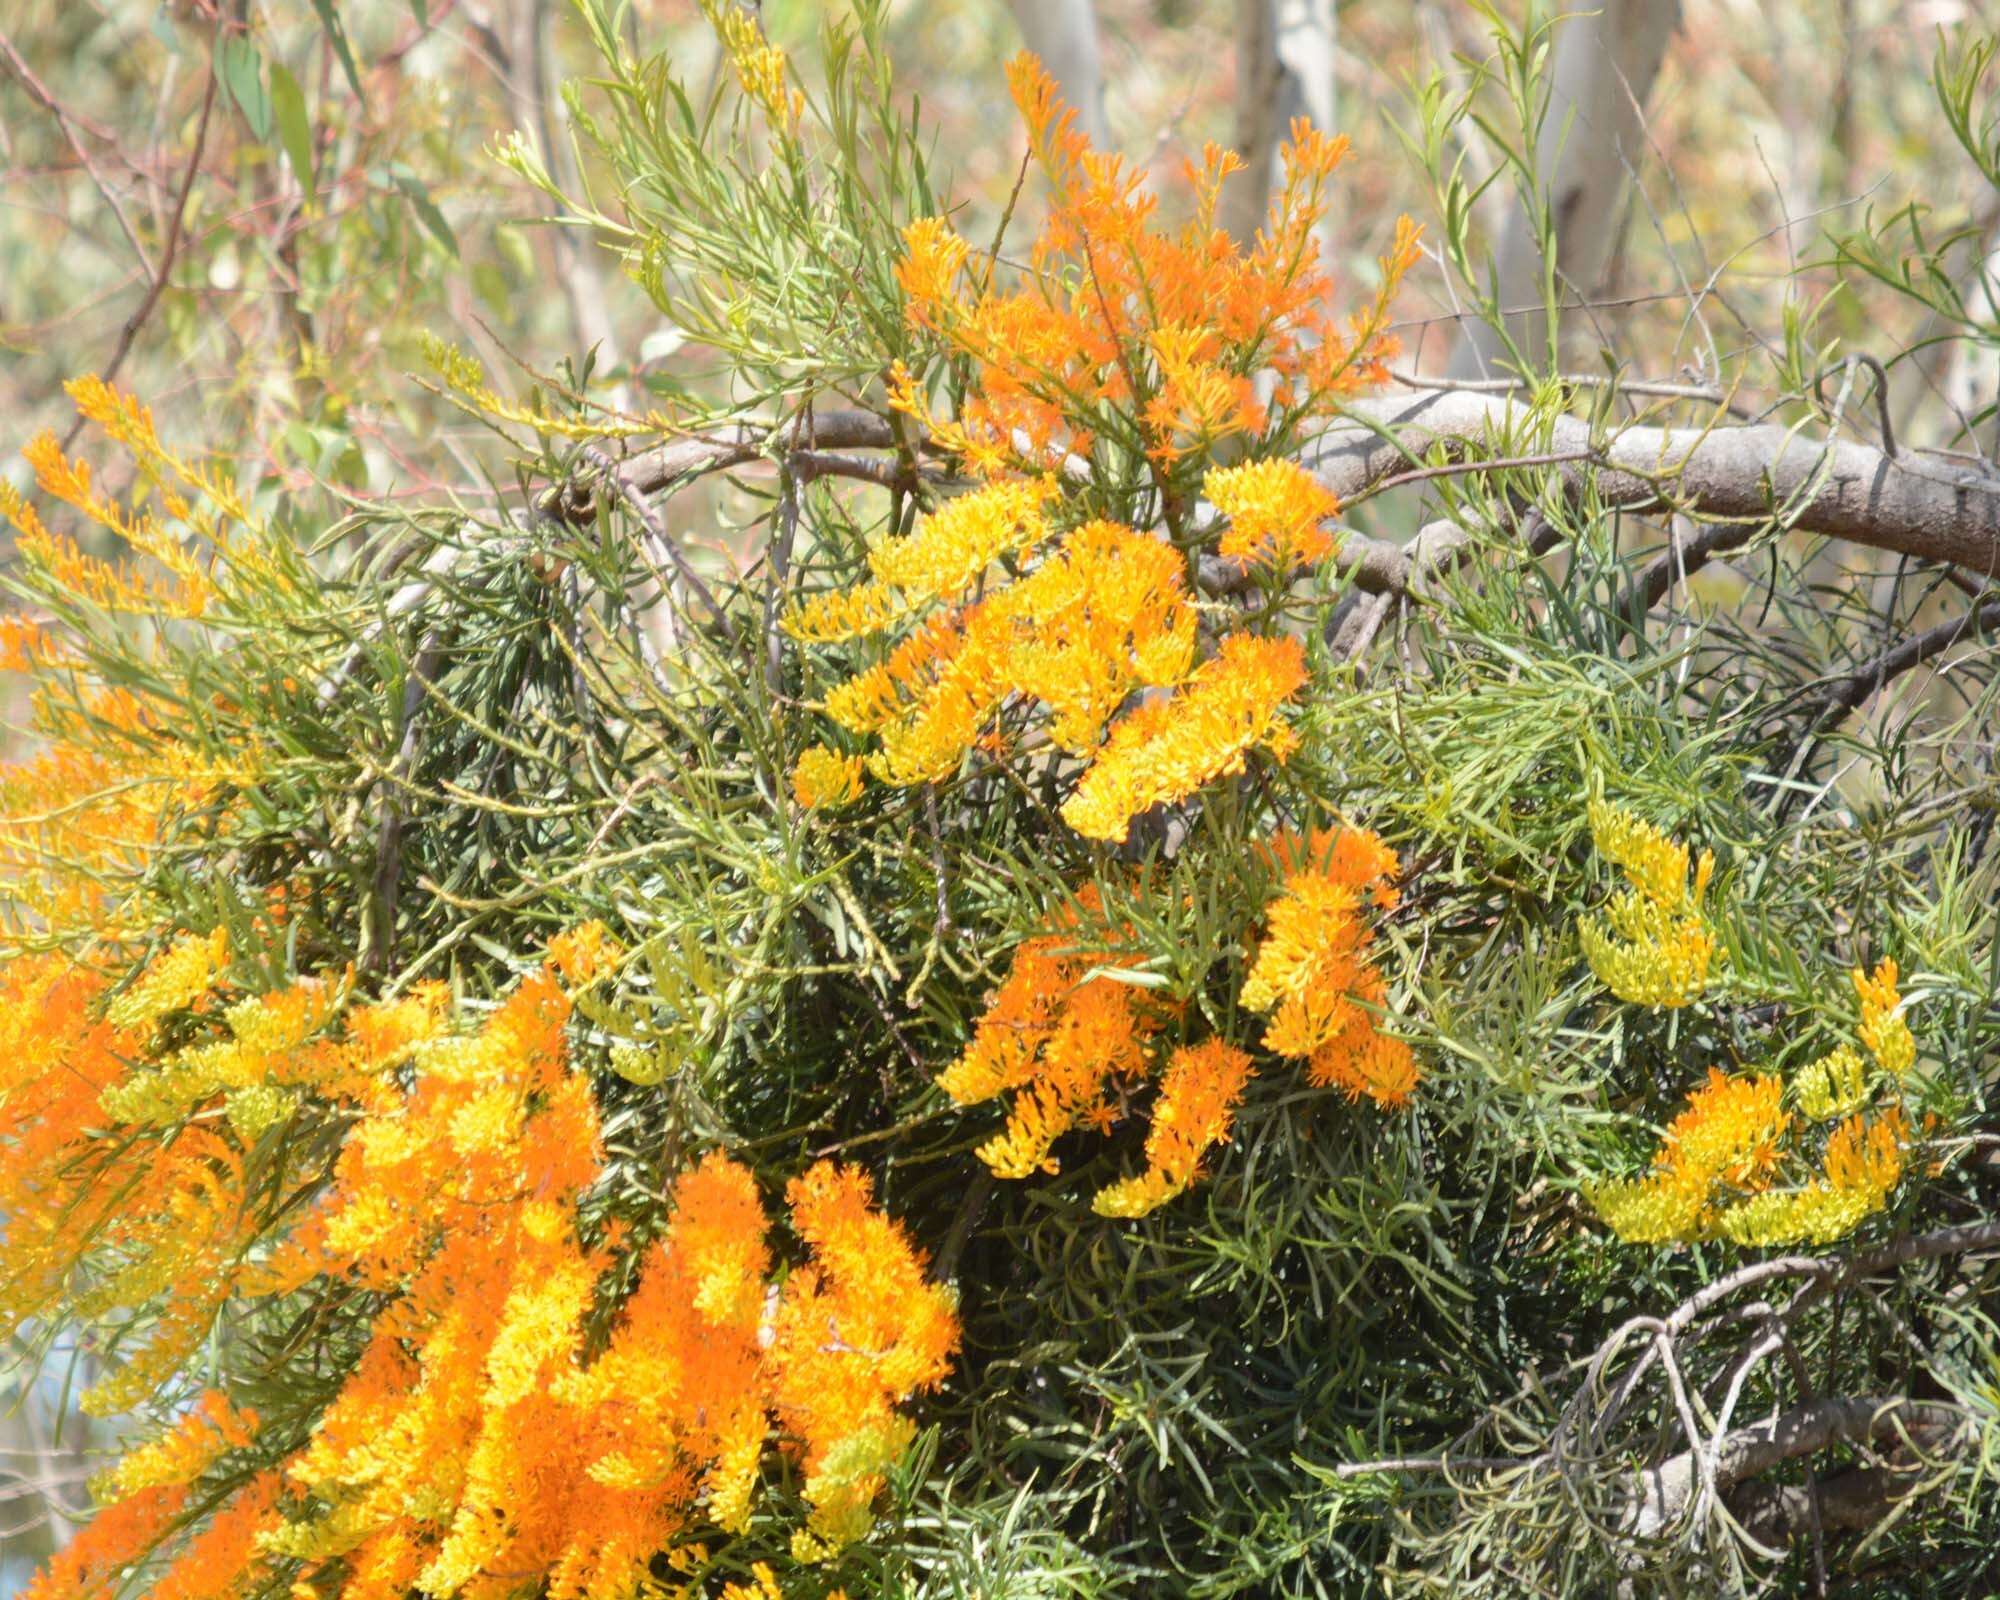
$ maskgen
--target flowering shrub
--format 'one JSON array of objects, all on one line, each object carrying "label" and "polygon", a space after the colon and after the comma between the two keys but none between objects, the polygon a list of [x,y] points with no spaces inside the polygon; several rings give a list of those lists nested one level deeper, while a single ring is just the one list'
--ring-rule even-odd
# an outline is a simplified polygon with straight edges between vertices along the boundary
[{"label": "flowering shrub", "polygon": [[[1886,1204],[1902,1177],[1913,1132],[1903,1106],[1905,1078],[1915,1061],[1915,1042],[1901,1011],[1895,962],[1885,960],[1871,976],[1857,970],[1851,975],[1861,1006],[1860,1035],[1877,1069],[1873,1075],[1852,1046],[1844,1044],[1802,1066],[1788,1083],[1775,1074],[1732,1077],[1715,1068],[1670,1125],[1651,1172],[1643,1179],[1599,1185],[1590,1191],[1591,1203],[1623,1240],[1652,1243],[1722,1236],[1743,1245],[1825,1244],[1843,1237]],[[1817,1168],[1809,1153],[1816,1125],[1831,1124]],[[1880,1081],[1885,1102],[1868,1115]],[[1794,1186],[1781,1185],[1788,1169],[1800,1176]]]},{"label": "flowering shrub", "polygon": [[[586,1078],[568,1069],[569,984],[592,983],[617,956],[595,925],[553,941],[549,958],[470,1034],[451,1028],[447,996],[434,984],[380,1005],[341,1007],[342,986],[303,980],[277,992],[225,1003],[226,938],[185,938],[102,1007],[103,983],[62,958],[19,958],[3,975],[20,1078],[8,1086],[4,1303],[15,1322],[67,1296],[71,1314],[100,1320],[154,1309],[147,1339],[83,1403],[100,1415],[140,1402],[188,1362],[233,1300],[277,1297],[308,1305],[363,1294],[382,1308],[307,1443],[244,1483],[158,1579],[155,1592],[197,1594],[252,1584],[267,1562],[285,1560],[308,1585],[335,1563],[348,1592],[458,1593],[530,1567],[559,1594],[624,1593],[700,1514],[727,1532],[745,1528],[773,1423],[800,1447],[809,1519],[792,1540],[799,1559],[820,1560],[865,1533],[882,1474],[906,1449],[912,1430],[897,1404],[947,1376],[958,1330],[950,1302],[903,1231],[874,1210],[865,1173],[820,1162],[787,1191],[810,1261],[775,1284],[764,1207],[749,1169],[714,1153],[673,1183],[661,1240],[631,1256],[636,1281],[603,1348],[583,1360],[593,1305],[621,1252],[620,1229],[585,1229],[577,1202],[603,1175],[602,1133]],[[256,1449],[259,1419],[212,1391],[177,1425],[105,1474],[99,1497],[131,1513],[101,1517],[69,1547],[37,1592],[58,1596],[146,1555],[182,1521],[190,1492],[223,1457]],[[324,1193],[286,1228],[256,1217],[247,1164],[273,1126],[298,1121],[304,1100],[342,1109],[347,1128]],[[220,1016],[222,1032],[164,1051],[152,1045],[180,1013]]]},{"label": "flowering shrub", "polygon": [[[1385,406],[1391,297],[1420,256],[1400,221],[1352,314],[1318,251],[1340,141],[1294,126],[1265,227],[1240,240],[1215,225],[1234,158],[1211,148],[1173,190],[1085,143],[1032,59],[1008,73],[1049,206],[1033,245],[1014,251],[941,199],[867,7],[806,80],[742,7],[704,5],[726,62],[708,102],[630,44],[622,11],[581,0],[605,76],[575,95],[577,137],[616,213],[565,196],[524,140],[499,151],[621,258],[729,392],[622,411],[582,363],[519,399],[458,351],[429,352],[446,397],[506,441],[519,492],[359,505],[337,522],[165,444],[132,396],[82,380],[85,454],[31,443],[35,492],[5,492],[22,557],[0,643],[30,738],[0,781],[0,1319],[30,1373],[74,1364],[85,1409],[119,1443],[92,1480],[97,1512],[35,1579],[34,1600],[458,1600],[1189,1594],[1732,1592],[1805,1584],[1824,1553],[1980,1562],[1999,1446],[1989,1288],[1994,861],[1967,815],[1985,724],[1928,713],[1829,753],[1859,680],[1803,605],[1757,634],[1762,594],[1659,626],[1630,526],[1655,509],[1602,454],[1484,431],[1425,435]],[[1820,1520],[1787,1522],[1797,1484],[1756,1467],[1777,1438],[1820,1488]],[[1582,383],[1508,399],[1470,393],[1552,432]],[[1424,496],[1424,527],[1362,505],[1357,482]],[[1827,1441],[1881,1455],[1854,1483]]]},{"label": "flowering shrub", "polygon": [[[1417,257],[1416,230],[1403,220],[1373,304],[1336,329],[1323,308],[1331,286],[1311,242],[1346,143],[1299,123],[1284,151],[1285,180],[1253,250],[1238,248],[1214,221],[1219,190],[1241,163],[1212,145],[1190,173],[1194,218],[1177,236],[1153,225],[1155,202],[1120,157],[1092,151],[1039,63],[1024,55],[1008,71],[1035,158],[1054,190],[1027,284],[1006,293],[994,288],[995,269],[938,217],[910,223],[898,272],[909,321],[973,364],[973,389],[948,420],[937,417],[905,367],[891,381],[892,402],[983,484],[926,516],[911,535],[873,548],[868,583],[814,596],[787,623],[795,638],[822,643],[872,636],[919,618],[917,631],[826,695],[826,711],[846,732],[880,742],[868,765],[881,781],[905,785],[947,778],[982,739],[1001,755],[1028,736],[1028,717],[1046,711],[1046,736],[1060,751],[1089,760],[1062,814],[1084,836],[1122,843],[1135,816],[1187,799],[1262,748],[1281,761],[1292,745],[1278,711],[1308,679],[1298,640],[1241,630],[1201,648],[1189,577],[1202,544],[1188,517],[1202,495],[1228,520],[1214,546],[1220,555],[1282,574],[1331,555],[1337,499],[1287,458],[1200,469],[1223,444],[1281,450],[1307,424],[1381,376],[1395,342],[1381,331],[1396,283]],[[1091,495],[1065,492],[1066,462],[1106,464],[1120,454],[1142,462],[1165,537],[1089,516]],[[1030,570],[968,605],[957,604],[1002,559]],[[1172,690],[1115,717],[1136,690]],[[1255,396],[1258,373],[1273,379],[1268,403]],[[802,792],[819,792],[802,766]]]}]

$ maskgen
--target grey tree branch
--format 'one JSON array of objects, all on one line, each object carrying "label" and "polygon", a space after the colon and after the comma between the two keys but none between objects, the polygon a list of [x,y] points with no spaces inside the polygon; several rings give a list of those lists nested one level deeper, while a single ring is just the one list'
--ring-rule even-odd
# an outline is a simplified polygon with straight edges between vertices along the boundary
[{"label": "grey tree branch", "polygon": [[[1864,1444],[1907,1436],[1935,1447],[1958,1433],[1967,1424],[1966,1414],[1957,1406],[1936,1402],[1920,1402],[1897,1396],[1830,1397],[1799,1406],[1772,1419],[1728,1432],[1712,1452],[1714,1484],[1719,1493],[1787,1461],[1840,1444]],[[1630,1531],[1639,1538],[1655,1538],[1673,1526],[1688,1507],[1696,1491],[1703,1450],[1694,1447],[1640,1473],[1638,1494],[1630,1520]]]},{"label": "grey tree branch", "polygon": [[1920,1487],[1914,1472],[1886,1466],[1860,1468],[1798,1485],[1776,1483],[1759,1479],[1741,1485],[1728,1497],[1731,1514],[1761,1543],[1789,1542],[1813,1536],[1816,1501],[1819,1528],[1825,1532],[1862,1532],[1874,1526],[1893,1511],[1902,1499]]},{"label": "grey tree branch", "polygon": [[[745,422],[729,423],[674,439],[623,463],[623,480],[638,493],[655,494],[684,476],[746,464],[764,457],[774,450],[812,451],[814,468],[826,475],[839,474],[847,463],[821,452],[861,449],[896,450],[900,443],[892,422],[873,413],[851,410],[815,413],[788,426]],[[855,463],[873,480],[879,470],[871,464]]]},{"label": "grey tree branch", "polygon": [[[1309,444],[1303,460],[1346,503],[1393,480],[1423,481],[1437,470],[1412,464],[1439,447],[1460,472],[1537,463],[1580,494],[1588,483],[1600,504],[1636,510],[1680,510],[1709,524],[1697,539],[1662,557],[1640,577],[1633,599],[1651,607],[1678,575],[1768,526],[1814,533],[1960,567],[1979,577],[2000,574],[2000,480],[1965,462],[1905,449],[1892,457],[1873,445],[1809,435],[1775,424],[1709,427],[1625,426],[1601,435],[1578,417],[1541,418],[1506,393],[1456,389],[1414,395],[1370,397],[1350,403],[1342,420]],[[840,452],[901,450],[905,442],[888,418],[846,409],[784,423],[732,422],[680,436],[617,463],[617,494],[634,497],[657,494],[684,478],[786,455],[801,478],[823,475],[910,486],[914,469]],[[1463,542],[1433,540],[1423,551],[1348,533],[1336,567],[1366,593],[1409,593]],[[570,521],[594,515],[594,481],[586,476],[565,487],[555,511]],[[1204,561],[1203,588],[1226,593],[1233,580],[1224,563]],[[1527,456],[1513,453],[1529,438],[1546,447]],[[611,458],[591,449],[592,463],[603,473]]]},{"label": "grey tree branch", "polygon": [[1893,458],[1875,446],[1813,436],[1776,424],[1703,428],[1630,426],[1598,436],[1584,420],[1566,416],[1538,424],[1528,409],[1504,395],[1450,390],[1420,397],[1372,397],[1351,403],[1348,420],[1326,431],[1307,449],[1306,462],[1344,502],[1405,469],[1435,445],[1454,457],[1508,454],[1529,437],[1553,456],[1574,453],[1577,459],[1548,468],[1577,491],[1590,480],[1600,503],[1629,509],[1680,510],[1704,520],[1776,525],[1965,567],[1979,576],[2000,575],[2000,479],[1958,461],[1905,450]]}]

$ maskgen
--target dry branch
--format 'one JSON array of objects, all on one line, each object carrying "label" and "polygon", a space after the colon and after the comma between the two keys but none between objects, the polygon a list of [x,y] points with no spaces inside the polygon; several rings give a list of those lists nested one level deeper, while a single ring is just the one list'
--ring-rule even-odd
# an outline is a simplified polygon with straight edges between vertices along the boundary
[{"label": "dry branch", "polygon": [[[1896,1396],[1828,1398],[1798,1406],[1770,1420],[1732,1431],[1709,1452],[1716,1491],[1727,1492],[1738,1484],[1783,1463],[1840,1444],[1858,1445],[1903,1438],[1936,1446],[1959,1432],[1966,1424],[1966,1414],[1957,1406],[1936,1402],[1919,1402]],[[1702,1447],[1688,1450],[1642,1472],[1630,1528],[1638,1538],[1655,1538],[1673,1526],[1688,1506],[1699,1484]]]},{"label": "dry branch", "polygon": [[1600,433],[1582,419],[1564,416],[1547,422],[1505,395],[1454,391],[1419,396],[1363,399],[1348,407],[1350,418],[1314,440],[1306,460],[1343,501],[1351,501],[1441,444],[1451,456],[1511,455],[1525,439],[1573,459],[1546,468],[1578,493],[1590,482],[1600,503],[1627,509],[1679,510],[1712,522],[1768,523],[1967,568],[1982,576],[2000,575],[2000,479],[1957,462],[1906,450],[1892,457],[1879,448],[1845,440],[1825,440],[1776,424],[1703,428],[1628,426]]},{"label": "dry branch", "polygon": [[[1715,526],[1708,542],[1720,550],[1769,524],[1966,568],[1978,577],[2000,576],[2000,479],[1955,460],[1904,450],[1893,456],[1870,444],[1814,436],[1777,424],[1712,427],[1627,426],[1601,432],[1579,417],[1542,418],[1505,394],[1454,390],[1355,401],[1343,420],[1310,443],[1304,459],[1346,503],[1406,473],[1436,446],[1471,471],[1523,463],[1517,449],[1526,438],[1541,446],[1532,457],[1579,495],[1589,485],[1601,504],[1632,510],[1679,510]],[[899,449],[906,443],[890,420],[866,411],[820,413],[787,425],[734,422],[668,441],[621,464],[623,484],[640,494],[655,494],[684,478],[794,451],[811,451],[819,471],[883,482],[895,476],[866,461],[822,452]],[[1350,533],[1338,563],[1368,592],[1406,591],[1419,575],[1410,551]],[[1669,563],[1641,578],[1640,597],[1663,594],[1675,571]],[[564,515],[588,515],[587,486],[577,484]]]}]

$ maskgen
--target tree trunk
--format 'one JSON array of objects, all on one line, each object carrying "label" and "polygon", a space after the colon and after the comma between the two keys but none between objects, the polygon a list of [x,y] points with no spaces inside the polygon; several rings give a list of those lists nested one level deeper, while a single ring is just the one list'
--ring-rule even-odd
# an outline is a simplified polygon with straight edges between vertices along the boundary
[{"label": "tree trunk", "polygon": [[[1536,138],[1537,174],[1551,208],[1558,295],[1589,296],[1602,282],[1610,263],[1625,184],[1645,149],[1644,110],[1670,39],[1681,21],[1680,0],[1571,0],[1582,7],[1555,26],[1549,109]],[[1531,370],[1556,355],[1544,307],[1546,266],[1537,221],[1526,207],[1516,207],[1498,247],[1494,285],[1506,332]],[[1450,365],[1453,377],[1494,376],[1510,358],[1500,329],[1477,321],[1467,325]]]},{"label": "tree trunk", "polygon": [[1056,81],[1066,102],[1076,110],[1078,127],[1099,150],[1108,147],[1109,139],[1104,110],[1103,80],[1097,23],[1092,0],[1009,0],[1028,49],[1035,53]]},{"label": "tree trunk", "polygon": [[[1265,218],[1269,197],[1277,176],[1277,153],[1295,117],[1304,116],[1324,132],[1334,132],[1336,19],[1333,0],[1239,0],[1235,145],[1247,168],[1225,191],[1222,220],[1232,237],[1247,246]],[[1331,209],[1320,227],[1322,252],[1330,255],[1336,228]]]}]

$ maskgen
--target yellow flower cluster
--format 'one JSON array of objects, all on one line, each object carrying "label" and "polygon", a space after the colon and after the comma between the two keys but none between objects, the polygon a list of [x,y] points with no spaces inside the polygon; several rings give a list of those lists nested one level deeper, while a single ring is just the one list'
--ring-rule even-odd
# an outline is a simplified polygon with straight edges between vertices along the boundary
[{"label": "yellow flower cluster", "polygon": [[1803,1114],[1814,1121],[1826,1121],[1847,1115],[1861,1106],[1870,1095],[1870,1086],[1866,1066],[1860,1054],[1850,1045],[1843,1044],[1799,1069],[1793,1080],[1794,1096]]},{"label": "yellow flower cluster", "polygon": [[[1804,1120],[1784,1108],[1787,1085],[1775,1075],[1732,1077],[1715,1068],[1669,1127],[1649,1174],[1639,1179],[1592,1184],[1584,1191],[1603,1220],[1627,1243],[1668,1243],[1721,1237],[1746,1246],[1833,1242],[1882,1209],[1902,1177],[1911,1130],[1903,1106],[1895,1103],[1870,1116],[1865,1109],[1875,1090],[1862,1059],[1852,1046],[1843,1045],[1797,1070],[1788,1089]],[[1852,973],[1863,1016],[1862,1038],[1885,1082],[1898,1085],[1914,1058],[1914,1041],[1901,1018],[1894,963],[1884,962],[1874,974]],[[1837,1120],[1815,1168],[1806,1139],[1813,1125]],[[1789,1170],[1799,1175],[1788,1187],[1779,1183]]]},{"label": "yellow flower cluster", "polygon": [[792,774],[794,797],[802,809],[838,808],[859,797],[862,790],[862,759],[857,755],[844,754],[824,745],[813,745],[800,754]]},{"label": "yellow flower cluster", "polygon": [[906,539],[875,551],[873,583],[816,597],[791,615],[786,625],[799,638],[824,642],[878,632],[917,609],[958,600],[1002,554],[1039,557],[1030,572],[967,606],[935,613],[878,662],[833,688],[824,700],[828,716],[848,731],[878,740],[865,765],[880,781],[902,786],[948,778],[987,732],[1010,699],[1043,708],[1049,737],[1060,749],[1081,756],[1097,751],[1108,723],[1134,689],[1175,684],[1187,676],[1195,650],[1196,614],[1183,595],[1184,563],[1166,543],[1112,523],[1092,520],[1070,531],[1052,546],[1042,509],[1050,490],[1042,483],[1004,479],[954,500]]},{"label": "yellow flower cluster", "polygon": [[219,928],[209,936],[185,935],[140,973],[129,988],[112,998],[106,1009],[106,1019],[114,1027],[132,1029],[155,1021],[206,994],[229,959],[227,930]]},{"label": "yellow flower cluster", "polygon": [[1278,718],[1280,709],[1307,681],[1302,647],[1295,637],[1266,638],[1240,632],[1223,640],[1215,655],[1167,698],[1149,702],[1122,718],[1062,809],[1063,818],[1082,836],[1123,843],[1133,819],[1157,805],[1185,800],[1215,778],[1243,770],[1249,752],[1261,747],[1282,761],[1296,745],[1296,734]]},{"label": "yellow flower cluster", "polygon": [[921,520],[909,536],[877,546],[869,555],[873,581],[850,590],[831,590],[798,607],[787,621],[788,632],[803,640],[826,643],[875,633],[924,606],[956,599],[985,575],[997,560],[1039,547],[1051,534],[1043,510],[1055,491],[1050,479],[993,482],[954,499]]},{"label": "yellow flower cluster", "polygon": [[721,43],[744,94],[761,105],[776,127],[787,130],[796,122],[804,106],[804,92],[789,87],[785,52],[767,42],[755,17],[755,8],[746,8],[730,0],[701,0],[701,9]]},{"label": "yellow flower cluster", "polygon": [[1395,853],[1373,832],[1344,828],[1318,832],[1305,840],[1283,839],[1273,848],[1274,860],[1285,873],[1284,891],[1267,909],[1267,930],[1241,993],[1246,1009],[1273,1013],[1263,1043],[1276,1053],[1307,1060],[1310,1082],[1341,1087],[1352,1099],[1364,1095],[1386,1109],[1406,1103],[1420,1076],[1409,1046],[1377,1028],[1375,1013],[1386,1001],[1386,982],[1369,954],[1376,934],[1367,912],[1391,910],[1397,902]]},{"label": "yellow flower cluster", "polygon": [[1784,1081],[1771,1074],[1738,1079],[1711,1067],[1708,1082],[1689,1096],[1687,1107],[1671,1122],[1651,1173],[1643,1179],[1595,1185],[1586,1191],[1591,1204],[1622,1240],[1639,1243],[1658,1243],[1708,1237],[1718,1232],[1731,1190],[1752,1190],[1765,1182],[1780,1157],[1780,1143],[1791,1119],[1782,1104]]},{"label": "yellow flower cluster", "polygon": [[1339,499],[1313,476],[1288,459],[1249,461],[1233,467],[1211,469],[1204,477],[1204,495],[1230,522],[1218,545],[1220,555],[1248,563],[1262,561],[1281,571],[1291,566],[1316,564],[1333,552],[1333,536],[1321,525],[1339,512]]},{"label": "yellow flower cluster", "polygon": [[223,1393],[208,1389],[178,1423],[148,1443],[129,1452],[117,1466],[91,1480],[92,1497],[101,1505],[114,1502],[146,1490],[194,1484],[223,1453],[248,1445],[260,1426],[256,1411],[238,1409]]},{"label": "yellow flower cluster", "polygon": [[1590,826],[1598,852],[1621,869],[1628,883],[1606,906],[1603,920],[1585,918],[1578,930],[1591,969],[1616,996],[1631,1003],[1670,1008],[1684,1006],[1704,992],[1715,949],[1715,938],[1700,909],[1715,865],[1712,852],[1704,851],[1695,867],[1693,887],[1688,886],[1688,848],[1672,841],[1660,829],[1628,812],[1593,797],[1589,807]]},{"label": "yellow flower cluster", "polygon": [[1823,1245],[1847,1236],[1869,1216],[1883,1209],[1902,1176],[1910,1133],[1904,1112],[1892,1106],[1873,1119],[1856,1114],[1844,1119],[1829,1138],[1824,1157],[1824,1176],[1797,1190],[1762,1192],[1728,1209],[1719,1219],[1720,1232],[1739,1245],[1761,1247],[1806,1242]]},{"label": "yellow flower cluster", "polygon": [[1211,1039],[1200,1045],[1177,1050],[1164,1072],[1145,1146],[1147,1165],[1142,1172],[1107,1186],[1093,1197],[1093,1208],[1100,1216],[1141,1218],[1183,1192],[1200,1177],[1203,1158],[1214,1145],[1227,1142],[1235,1111],[1253,1069],[1248,1054],[1220,1039]]}]

